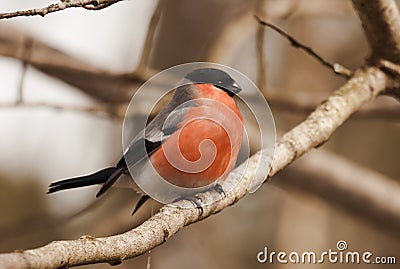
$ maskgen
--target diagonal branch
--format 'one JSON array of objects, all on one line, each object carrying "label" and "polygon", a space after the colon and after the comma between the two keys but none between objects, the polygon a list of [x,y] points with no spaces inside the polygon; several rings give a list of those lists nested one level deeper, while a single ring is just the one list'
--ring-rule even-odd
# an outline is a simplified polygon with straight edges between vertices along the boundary
[{"label": "diagonal branch", "polygon": [[[285,113],[293,115],[307,115],[313,112],[317,104],[318,100],[313,100],[301,101],[293,98],[288,97],[273,93],[268,95],[267,99],[271,107],[272,111],[277,111],[277,113]],[[400,120],[400,104],[393,102],[385,102],[381,103],[373,102],[365,106],[364,106],[352,116],[352,119],[377,119],[381,120],[399,122]],[[275,92],[279,92],[276,89]]]},{"label": "diagonal branch", "polygon": [[308,151],[312,148],[319,146],[326,142],[335,130],[352,114],[360,109],[362,104],[374,98],[387,87],[391,86],[391,81],[382,71],[375,67],[367,67],[357,71],[351,79],[336,91],[313,112],[309,115],[307,119],[285,134],[278,143],[275,155],[274,164],[270,174],[271,176]]},{"label": "diagonal branch", "polygon": [[69,8],[77,8],[81,7],[90,10],[96,10],[105,8],[109,6],[118,2],[122,1],[124,0],[62,0],[61,3],[52,4],[46,7],[42,8],[32,9],[20,11],[11,12],[7,13],[0,13],[0,19],[8,19],[16,17],[27,16],[35,16],[39,15],[43,17],[47,14],[60,11]]},{"label": "diagonal branch", "polygon": [[336,154],[323,150],[319,150],[308,154],[280,173],[283,178],[274,182],[284,188],[290,188],[299,189],[311,193],[340,206],[345,210],[364,218],[368,222],[377,225],[380,229],[385,228],[392,232],[395,236],[399,236],[400,210],[400,184],[396,181],[368,168],[362,166]]},{"label": "diagonal branch", "polygon": [[[105,238],[94,238],[87,236],[77,240],[65,241],[55,241],[41,248],[0,255],[0,267],[9,268],[47,268],[68,267],[86,264],[105,262],[115,264],[142,254],[164,242],[185,226],[208,217],[235,203],[247,194],[255,172],[259,165],[258,161],[261,151],[249,158],[248,166],[241,165],[230,174],[226,181],[231,181],[241,175],[240,171],[246,170],[242,179],[238,185],[222,199],[214,203],[207,203],[215,200],[216,191],[209,191],[199,195],[205,205],[202,213],[187,201],[179,201],[173,205],[186,207],[185,209],[169,205],[162,208],[158,213],[138,227],[125,233]],[[362,105],[368,101],[373,99],[391,84],[391,79],[376,67],[366,67],[357,71],[350,80],[337,90],[311,114],[308,118],[286,134],[279,140],[276,148],[275,157],[269,176],[272,176],[311,149],[324,143],[341,124],[353,113],[359,110]],[[268,160],[262,159],[260,167]]]},{"label": "diagonal branch", "polygon": [[272,29],[284,37],[290,42],[293,47],[302,49],[303,50],[314,58],[318,61],[323,65],[329,68],[335,72],[337,74],[345,77],[348,78],[352,75],[352,71],[348,69],[342,65],[338,63],[331,63],[327,60],[314,51],[311,47],[304,45],[289,34],[285,32],[285,31],[274,25],[261,19],[260,17],[256,16],[255,17],[260,25],[266,26]]}]

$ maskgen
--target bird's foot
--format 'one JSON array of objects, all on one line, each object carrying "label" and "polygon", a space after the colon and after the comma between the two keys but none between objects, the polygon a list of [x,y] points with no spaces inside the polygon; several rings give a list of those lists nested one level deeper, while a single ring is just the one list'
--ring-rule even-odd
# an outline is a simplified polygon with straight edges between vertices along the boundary
[{"label": "bird's foot", "polygon": [[219,193],[223,199],[224,198],[226,197],[226,194],[222,187],[218,182],[214,187],[215,191]]},{"label": "bird's foot", "polygon": [[200,215],[202,215],[204,211],[201,198],[197,197],[199,196],[193,195],[195,196],[186,196],[178,198],[174,200],[173,199],[173,203],[183,200],[186,200],[191,202],[195,207],[199,209],[200,213]]}]

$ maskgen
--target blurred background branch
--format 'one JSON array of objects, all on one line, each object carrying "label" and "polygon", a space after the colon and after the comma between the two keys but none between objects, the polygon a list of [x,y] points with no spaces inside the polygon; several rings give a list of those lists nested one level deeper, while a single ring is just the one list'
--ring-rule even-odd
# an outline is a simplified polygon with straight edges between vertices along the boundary
[{"label": "blurred background branch", "polygon": [[[155,72],[150,70],[141,70],[140,73],[133,72],[120,74],[107,71],[101,69],[93,66],[83,61],[51,47],[40,41],[16,29],[2,25],[0,33],[0,55],[13,58],[18,59],[31,65],[41,71],[49,75],[62,80],[73,86],[83,91],[96,99],[110,104],[115,103],[127,102],[132,94],[131,89],[136,88],[145,81],[149,79]],[[29,46],[26,45],[29,41]]]},{"label": "blurred background branch", "polygon": [[372,170],[355,163],[348,159],[324,150],[318,150],[309,153],[279,174],[284,178],[272,182],[283,188],[293,188],[308,192],[314,195],[322,197],[332,203],[340,206],[345,210],[363,217],[365,221],[387,229],[395,236],[399,236],[400,212],[400,186],[399,182]]}]

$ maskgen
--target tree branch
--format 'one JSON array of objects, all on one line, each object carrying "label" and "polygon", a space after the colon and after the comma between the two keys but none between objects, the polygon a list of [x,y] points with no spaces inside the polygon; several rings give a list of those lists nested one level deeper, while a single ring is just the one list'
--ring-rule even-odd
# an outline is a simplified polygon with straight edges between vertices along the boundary
[{"label": "tree branch", "polygon": [[[268,102],[274,112],[275,108],[279,113],[287,113],[295,115],[307,115],[314,111],[314,110],[317,105],[318,100],[310,100],[306,101],[306,102],[294,99],[293,96],[283,96],[272,92],[279,92],[279,90],[273,90],[267,97]],[[400,121],[400,104],[393,102],[389,102],[379,103],[373,102],[363,107],[352,116],[353,119],[374,119],[395,121]]]},{"label": "tree branch", "polygon": [[[11,268],[48,268],[67,267],[93,263],[106,262],[114,264],[133,257],[140,255],[164,242],[185,226],[208,217],[235,203],[248,193],[253,176],[259,165],[258,160],[261,153],[259,152],[249,158],[247,169],[240,183],[222,199],[205,207],[202,213],[188,201],[179,201],[173,205],[186,207],[185,208],[175,207],[171,205],[164,206],[158,213],[138,227],[123,234],[102,238],[83,237],[78,240],[64,241],[55,241],[41,248],[13,253],[0,255],[0,267]],[[275,158],[269,176],[272,176],[311,149],[324,143],[335,130],[339,126],[353,113],[358,110],[366,102],[373,99],[390,85],[390,78],[379,69],[375,67],[367,67],[357,71],[353,77],[324,102],[303,122],[287,133],[278,141],[275,154]],[[213,190],[198,195],[206,205],[220,195]],[[246,167],[242,164],[227,177],[227,183],[234,181]],[[267,160],[262,159],[259,167],[263,167]]]},{"label": "tree branch", "polygon": [[357,71],[351,79],[336,91],[313,112],[308,117],[308,118],[283,136],[281,140],[278,142],[275,154],[274,164],[270,173],[271,176],[299,157],[312,148],[319,146],[326,142],[335,130],[353,113],[359,110],[362,104],[374,98],[392,83],[388,77],[379,69],[375,67],[368,67]]},{"label": "tree branch", "polygon": [[[51,47],[40,41],[21,32],[17,29],[7,27],[3,25],[0,28],[0,55],[13,58],[18,59],[31,65],[35,68],[49,75],[59,79],[79,89],[98,100],[109,103],[118,103],[127,102],[131,99],[132,90],[140,84],[149,79],[156,72],[148,69],[130,73],[117,73],[109,72],[93,66],[81,60]],[[29,39],[29,46],[26,45]]]},{"label": "tree branch", "polygon": [[303,50],[314,58],[318,61],[323,65],[331,69],[335,73],[344,77],[348,78],[352,75],[352,71],[348,69],[342,65],[338,63],[331,63],[325,59],[317,53],[310,47],[302,44],[289,34],[284,31],[278,27],[268,22],[264,21],[260,18],[258,16],[254,16],[261,25],[266,26],[272,29],[284,37],[290,42],[293,47],[302,49]]},{"label": "tree branch", "polygon": [[393,0],[377,0],[373,1],[365,0],[352,0],[353,5],[357,11],[360,18],[372,51],[372,58],[381,58],[392,61],[396,63],[400,63],[400,14],[396,2]]},{"label": "tree branch", "polygon": [[16,17],[27,16],[35,16],[39,15],[43,17],[47,14],[60,11],[69,8],[75,8],[79,7],[84,8],[90,10],[96,10],[105,8],[109,6],[118,2],[123,1],[124,0],[62,0],[61,3],[52,4],[48,6],[43,8],[31,9],[22,11],[18,11],[6,13],[0,13],[0,19],[8,19]]},{"label": "tree branch", "polygon": [[[264,50],[265,44],[265,29],[262,24],[257,24],[256,43],[256,52],[257,58],[256,56],[257,64],[257,84],[256,84],[263,94],[266,95],[267,91],[267,63],[266,63]],[[263,17],[267,17],[267,13],[262,6],[265,4],[265,0],[258,0],[256,5],[256,9]]]},{"label": "tree branch", "polygon": [[0,103],[0,109],[23,108],[41,108],[52,109],[58,111],[67,111],[83,113],[95,116],[107,118],[113,120],[122,120],[124,116],[124,112],[123,109],[119,109],[115,108],[111,110],[108,106],[96,105],[98,106],[77,106],[60,104],[45,102],[33,102],[21,101],[17,100],[17,102],[4,103]]},{"label": "tree branch", "polygon": [[286,186],[284,188],[294,188],[309,192],[333,203],[339,205],[346,211],[357,214],[370,223],[377,225],[381,228],[385,228],[399,236],[400,212],[400,184],[397,182],[377,172],[359,165],[345,158],[330,152],[322,150],[318,150],[308,154],[280,173],[284,177],[275,184]]},{"label": "tree branch", "polygon": [[136,72],[141,72],[146,69],[150,56],[151,49],[154,37],[155,32],[157,27],[162,13],[163,7],[163,0],[159,0],[151,18],[145,40],[143,49],[138,65],[136,69]]}]

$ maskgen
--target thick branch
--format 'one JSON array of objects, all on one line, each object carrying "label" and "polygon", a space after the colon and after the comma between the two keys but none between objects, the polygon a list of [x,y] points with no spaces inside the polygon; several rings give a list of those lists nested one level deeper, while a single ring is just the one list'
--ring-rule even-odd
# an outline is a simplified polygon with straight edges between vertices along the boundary
[{"label": "thick branch", "polygon": [[42,8],[33,9],[13,12],[5,13],[0,13],[0,19],[6,19],[23,16],[35,16],[39,15],[43,17],[48,14],[51,13],[63,10],[67,8],[72,8],[81,7],[90,10],[96,10],[104,8],[124,0],[65,0],[60,3],[52,4],[46,7]]},{"label": "thick branch", "polygon": [[[239,184],[223,199],[205,206],[203,214],[188,201],[181,201],[174,204],[189,207],[185,209],[171,206],[164,206],[158,213],[138,227],[123,234],[97,239],[89,237],[85,237],[78,240],[53,242],[41,248],[14,253],[0,255],[0,267],[9,268],[52,268],[74,266],[85,264],[102,262],[117,263],[125,259],[131,258],[142,254],[167,240],[185,226],[210,216],[235,203],[248,193],[253,175],[257,169],[260,152],[249,158],[247,170]],[[303,122],[283,136],[278,142],[270,177],[311,149],[325,142],[335,130],[339,126],[353,113],[369,100],[373,99],[389,85],[389,79],[380,69],[373,67],[368,67],[356,72],[355,76],[351,79],[324,102]],[[199,195],[204,204],[215,199],[215,195],[220,195],[213,190]],[[228,176],[227,181],[229,182],[235,179],[245,167],[241,165]],[[266,160],[262,160],[260,167],[265,167]]]},{"label": "thick branch", "polygon": [[303,190],[319,196],[335,204],[342,206],[344,210],[354,213],[364,218],[370,223],[377,224],[380,228],[384,227],[395,233],[399,234],[400,214],[400,184],[397,182],[379,173],[368,168],[363,167],[343,157],[322,150],[318,150],[308,154],[282,172],[283,179],[275,182],[279,185],[284,184],[285,188],[295,188]]},{"label": "thick branch", "polygon": [[400,64],[400,14],[396,2],[393,0],[376,0],[372,1],[368,0],[352,0],[354,6],[361,20],[368,40],[372,50],[372,57],[381,58],[395,62]]}]

